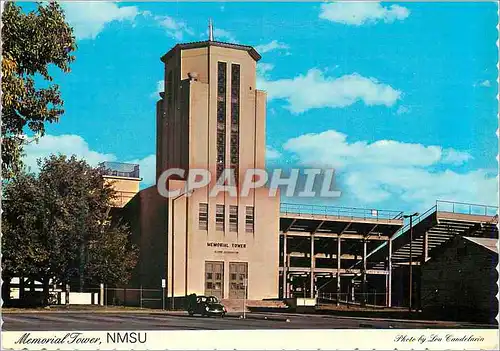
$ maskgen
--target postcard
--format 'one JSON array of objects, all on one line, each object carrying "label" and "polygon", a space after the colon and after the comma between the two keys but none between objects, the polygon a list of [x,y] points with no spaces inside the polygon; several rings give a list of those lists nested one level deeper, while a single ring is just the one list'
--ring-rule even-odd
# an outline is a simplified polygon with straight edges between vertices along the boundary
[{"label": "postcard", "polygon": [[395,350],[491,350],[499,348],[498,310],[498,4],[494,2],[388,2],[368,1],[284,2],[167,2],[62,1],[2,2],[2,239],[2,348],[8,350]]}]

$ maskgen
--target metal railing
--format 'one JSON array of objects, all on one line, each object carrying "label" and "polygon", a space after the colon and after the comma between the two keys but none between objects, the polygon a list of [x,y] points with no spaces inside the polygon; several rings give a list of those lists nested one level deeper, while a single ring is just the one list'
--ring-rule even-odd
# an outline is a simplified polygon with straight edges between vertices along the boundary
[{"label": "metal railing", "polygon": [[[432,214],[436,212],[437,208],[437,204],[433,206],[413,220],[412,223],[413,227],[428,217]],[[404,233],[409,230],[410,226],[409,220],[402,228],[398,230],[398,232],[393,236],[393,240],[400,236]]]},{"label": "metal railing", "polygon": [[126,163],[116,162],[106,162],[99,163],[99,167],[103,172],[103,174],[111,176],[117,176],[135,178],[139,178],[140,173],[139,172],[139,165],[137,164]]},{"label": "metal railing", "polygon": [[[109,287],[106,287],[101,290],[101,288],[90,288],[85,290],[88,292],[97,293],[99,296],[99,304],[103,306],[120,306],[125,307],[156,308],[163,308],[163,293],[162,289],[141,288],[143,287],[135,288]],[[101,302],[101,296],[103,299]]]},{"label": "metal railing", "polygon": [[[432,214],[438,211],[455,213],[459,214],[480,215],[487,215],[494,216],[498,214],[498,207],[494,206],[475,204],[469,203],[448,201],[442,200],[436,200],[436,204],[423,213],[415,219],[413,221],[413,227],[425,219]],[[408,222],[397,232],[394,238],[398,237],[404,233],[409,230],[410,223]]]},{"label": "metal railing", "polygon": [[317,296],[317,306],[325,306],[335,304],[338,302],[342,304],[353,305],[360,305],[364,301],[365,305],[378,306],[386,306],[386,298],[387,294],[384,292],[378,292],[373,289],[369,289],[371,290],[364,293],[360,292],[352,293],[334,293],[319,293]]},{"label": "metal railing", "polygon": [[346,207],[340,207],[323,205],[305,204],[281,203],[280,210],[281,214],[308,215],[331,217],[345,217],[353,219],[355,218],[362,219],[373,219],[377,220],[381,219],[390,220],[402,218],[403,212],[390,210],[369,209]]},{"label": "metal railing", "polygon": [[459,214],[480,215],[485,215],[494,216],[498,214],[498,206],[493,206],[478,204],[466,203],[441,200],[436,200],[436,206],[437,211],[450,212]]},{"label": "metal railing", "polygon": [[[440,200],[436,200],[436,204],[413,220],[413,227],[414,227],[432,214],[438,211],[455,213],[460,214],[481,215],[498,216],[498,207],[486,205]],[[399,229],[393,237],[394,240],[409,230],[410,226],[409,222]],[[377,248],[368,254],[368,258],[387,244],[383,243]]]}]

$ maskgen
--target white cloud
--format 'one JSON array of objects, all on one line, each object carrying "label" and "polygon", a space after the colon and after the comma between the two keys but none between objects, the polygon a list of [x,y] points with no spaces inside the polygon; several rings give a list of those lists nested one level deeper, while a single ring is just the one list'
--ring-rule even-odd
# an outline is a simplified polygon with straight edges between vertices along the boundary
[{"label": "white cloud", "polygon": [[[213,28],[214,41],[228,42],[231,43],[237,43],[237,40],[234,35],[230,32],[223,29],[217,28]],[[208,39],[208,29],[205,34],[207,39]]]},{"label": "white cloud", "polygon": [[255,48],[258,52],[262,54],[268,52],[275,50],[286,49],[290,48],[289,47],[289,46],[283,43],[278,42],[277,40],[274,40],[270,42],[269,43],[255,46]]},{"label": "white cloud", "polygon": [[152,185],[156,184],[156,154],[152,154],[144,158],[125,161],[127,163],[139,164],[139,168],[140,176],[143,179],[142,182],[143,185]]},{"label": "white cloud", "polygon": [[118,6],[116,2],[98,1],[80,1],[70,2],[61,2],[66,14],[66,18],[68,22],[74,28],[74,32],[77,39],[94,39],[104,28],[107,24],[116,21],[126,21],[133,22],[139,13],[137,6]]},{"label": "white cloud", "polygon": [[157,82],[156,89],[151,95],[151,98],[158,99],[159,99],[159,94],[165,90],[164,84],[164,80],[160,80]]},{"label": "white cloud", "polygon": [[396,112],[399,115],[406,114],[410,112],[411,111],[409,107],[401,105],[402,106],[399,106]]},{"label": "white cloud", "polygon": [[277,150],[274,148],[270,146],[267,146],[266,149],[266,159],[269,160],[273,160],[277,159],[281,157],[281,153]]},{"label": "white cloud", "polygon": [[465,173],[458,173],[448,169],[441,172],[433,172],[425,169],[415,168],[394,168],[386,167],[367,171],[352,171],[347,176],[347,183],[351,192],[361,201],[368,203],[374,203],[392,198],[414,204],[416,208],[426,208],[434,204],[436,200],[444,200],[492,205],[496,203],[497,185],[496,178],[484,170],[480,169]]},{"label": "white cloud", "polygon": [[482,81],[479,85],[483,87],[491,87],[491,82],[488,80],[484,80],[486,81]]},{"label": "white cloud", "polygon": [[314,68],[308,71],[306,75],[300,75],[292,79],[281,79],[273,81],[268,80],[262,77],[258,77],[257,84],[258,89],[267,90],[268,100],[277,99],[285,99],[288,103],[288,108],[294,113],[301,113],[310,109],[328,107],[343,107],[351,105],[358,101],[362,101],[367,105],[380,105],[391,106],[401,97],[401,92],[388,85],[379,82],[374,78],[367,78],[355,73],[336,78],[324,76],[323,72],[318,69]]},{"label": "white cloud", "polygon": [[25,147],[25,151],[26,155],[23,160],[26,166],[30,167],[32,171],[38,170],[37,159],[42,159],[54,154],[61,154],[69,156],[74,154],[79,158],[85,159],[90,165],[95,166],[99,163],[105,161],[115,161],[117,157],[112,154],[106,154],[97,152],[90,149],[88,144],[80,135],[61,135],[57,136],[49,135],[45,135],[39,139],[38,143],[36,142],[32,142]]},{"label": "white cloud", "polygon": [[267,63],[259,62],[257,65],[257,73],[260,77],[264,77],[268,72],[274,69],[274,65],[269,63]]},{"label": "white cloud", "polygon": [[350,25],[354,25],[359,26],[364,24],[375,23],[379,21],[382,21],[386,23],[391,23],[397,20],[404,20],[409,16],[410,12],[407,8],[398,5],[382,6],[380,2],[370,2],[341,1],[321,4],[321,11],[319,17],[330,21]]},{"label": "white cloud", "polygon": [[472,157],[469,153],[455,150],[450,148],[443,150],[442,162],[456,165],[460,165],[465,163],[471,159],[472,159]]},{"label": "white cloud", "polygon": [[[213,30],[214,41],[233,43],[237,43],[238,42],[235,36],[230,32],[220,28],[219,28],[214,27]],[[208,29],[199,36],[203,39],[201,40],[208,40],[209,35]]]},{"label": "white cloud", "polygon": [[[25,147],[25,155],[23,159],[25,165],[29,167],[32,172],[38,171],[37,159],[43,159],[53,154],[62,154],[68,156],[75,155],[77,158],[86,160],[92,166],[96,166],[100,163],[106,161],[118,161],[117,157],[113,154],[101,153],[90,149],[88,144],[80,135],[61,135],[57,136],[49,135],[45,135],[39,139],[38,143],[32,142]],[[138,163],[140,166],[140,173],[143,180],[142,185],[149,185],[155,184],[156,170],[155,162],[156,158],[154,154],[145,157],[145,158],[126,161],[122,162],[129,163]]]},{"label": "white cloud", "polygon": [[185,34],[194,35],[193,30],[189,28],[185,22],[177,20],[169,16],[156,16],[155,19],[159,25],[165,29],[168,35],[175,39],[179,41],[183,39]]},{"label": "white cloud", "polygon": [[380,140],[370,143],[365,141],[349,142],[346,135],[333,130],[316,134],[307,134],[289,140],[283,145],[283,149],[294,154],[303,166],[335,168],[337,176],[342,178],[347,189],[342,190],[344,194],[352,194],[356,201],[362,204],[372,204],[390,199],[396,203],[403,201],[410,203],[416,208],[431,206],[437,199],[488,204],[496,204],[497,182],[494,176],[482,168],[460,174],[445,165],[461,165],[473,157],[466,152],[439,146],[427,146],[390,140]]},{"label": "white cloud", "polygon": [[298,155],[300,159],[304,161],[308,164],[313,160],[321,164],[339,168],[355,163],[366,164],[394,166],[418,166],[422,167],[434,164],[442,159],[442,149],[438,146],[426,146],[419,144],[404,143],[392,140],[380,140],[370,143],[363,141],[349,143],[345,134],[333,130],[329,130],[318,134],[307,134],[288,140],[284,145],[284,149],[292,151]]}]

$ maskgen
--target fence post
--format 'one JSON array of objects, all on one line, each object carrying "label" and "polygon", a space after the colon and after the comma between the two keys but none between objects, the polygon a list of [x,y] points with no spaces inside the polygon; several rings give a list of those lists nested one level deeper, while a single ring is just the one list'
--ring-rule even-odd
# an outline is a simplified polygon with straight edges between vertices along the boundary
[{"label": "fence post", "polygon": [[142,310],[142,285],[140,285],[140,307]]},{"label": "fence post", "polygon": [[104,304],[104,285],[102,282],[100,285],[100,294],[99,296],[100,306],[103,306]]}]

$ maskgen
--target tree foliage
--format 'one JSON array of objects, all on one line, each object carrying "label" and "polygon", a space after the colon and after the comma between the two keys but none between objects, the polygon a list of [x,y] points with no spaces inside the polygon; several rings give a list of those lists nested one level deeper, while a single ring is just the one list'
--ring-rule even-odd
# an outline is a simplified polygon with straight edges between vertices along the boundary
[{"label": "tree foliage", "polygon": [[[26,139],[24,135],[29,131],[38,137],[43,135],[45,131],[45,123],[56,122],[63,113],[63,102],[58,85],[52,84],[53,78],[49,72],[49,67],[54,66],[65,72],[70,72],[70,63],[75,60],[71,53],[76,50],[75,38],[71,27],[66,23],[63,10],[57,2],[51,2],[46,5],[38,4],[37,10],[25,14],[20,7],[10,0],[5,5],[2,15],[2,80],[1,84],[2,94],[2,175],[8,178],[20,170],[21,166],[21,158]],[[46,87],[36,87],[35,79],[39,82],[44,80]]]},{"label": "tree foliage", "polygon": [[128,282],[138,256],[137,249],[129,243],[130,232],[126,225],[111,222],[109,214],[115,194],[110,184],[106,183],[99,169],[90,167],[85,161],[63,155],[53,156],[40,163],[40,171],[38,175],[22,173],[18,175],[5,185],[4,194],[6,204],[2,217],[3,230],[2,243],[3,248],[2,267],[4,275],[30,277],[47,282],[52,277],[56,283],[64,284],[84,278],[84,283],[95,283],[120,284]]}]

